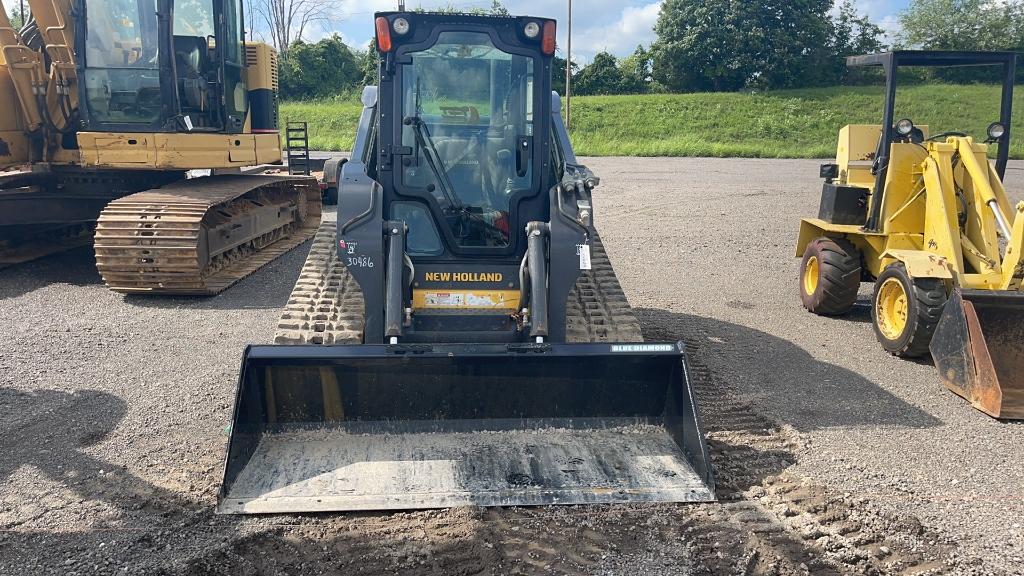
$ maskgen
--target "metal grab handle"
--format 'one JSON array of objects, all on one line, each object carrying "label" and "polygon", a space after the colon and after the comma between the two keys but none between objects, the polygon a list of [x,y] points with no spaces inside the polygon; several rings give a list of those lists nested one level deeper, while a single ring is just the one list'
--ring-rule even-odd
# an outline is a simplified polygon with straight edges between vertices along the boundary
[{"label": "metal grab handle", "polygon": [[529,303],[531,328],[530,335],[538,342],[542,342],[548,335],[548,302],[547,283],[548,283],[546,250],[546,237],[549,231],[549,224],[542,222],[529,222],[526,228],[528,240],[527,255],[527,265],[530,284],[530,296]]},{"label": "metal grab handle", "polygon": [[388,258],[386,266],[385,336],[391,344],[398,344],[398,338],[402,336],[403,312],[404,308],[403,287],[403,276],[405,264],[405,245],[406,227],[404,221],[388,221],[385,223],[388,248]]}]

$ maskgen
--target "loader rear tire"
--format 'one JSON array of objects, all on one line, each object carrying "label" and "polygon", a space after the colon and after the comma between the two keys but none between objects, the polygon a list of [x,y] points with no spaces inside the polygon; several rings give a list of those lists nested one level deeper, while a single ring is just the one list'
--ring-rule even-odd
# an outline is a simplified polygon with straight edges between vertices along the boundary
[{"label": "loader rear tire", "polygon": [[853,306],[856,300],[861,278],[861,256],[859,250],[848,240],[820,237],[813,240],[807,245],[800,265],[800,293],[803,306],[810,312],[821,315],[833,316],[846,314]]},{"label": "loader rear tire", "polygon": [[931,278],[912,279],[902,263],[894,263],[885,268],[876,280],[873,299],[872,312],[873,327],[877,338],[885,350],[896,356],[910,358],[923,356],[929,353],[929,345],[947,300],[946,288],[942,280]]}]

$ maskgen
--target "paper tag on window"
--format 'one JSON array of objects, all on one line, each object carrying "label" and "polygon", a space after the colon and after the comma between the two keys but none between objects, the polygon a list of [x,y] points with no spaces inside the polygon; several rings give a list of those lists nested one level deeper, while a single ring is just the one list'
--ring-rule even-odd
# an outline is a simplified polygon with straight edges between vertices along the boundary
[{"label": "paper tag on window", "polygon": [[579,257],[579,266],[580,270],[588,270],[592,269],[590,248],[589,244],[577,245]]}]

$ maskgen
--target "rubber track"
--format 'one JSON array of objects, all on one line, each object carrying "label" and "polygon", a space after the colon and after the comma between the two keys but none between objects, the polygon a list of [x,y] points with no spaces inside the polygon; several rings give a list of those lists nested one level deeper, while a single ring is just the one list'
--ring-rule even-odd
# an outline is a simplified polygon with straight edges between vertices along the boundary
[{"label": "rubber track", "polygon": [[566,338],[568,342],[643,342],[643,337],[640,325],[620,285],[599,235],[594,231],[591,252],[592,270],[583,271],[569,295],[567,303]]},{"label": "rubber track", "polygon": [[[94,240],[97,268],[108,287],[117,292],[180,295],[214,295],[306,241],[315,231],[320,219],[320,190],[314,179],[256,175],[229,175],[179,181],[165,187],[133,194],[111,202],[99,217]],[[242,217],[251,206],[268,204],[298,205],[298,220],[253,238],[248,238],[243,244],[214,256],[204,266],[200,261],[209,222]]]},{"label": "rubber track", "polygon": [[336,221],[323,221],[316,233],[309,254],[278,323],[275,339],[276,344],[358,344],[362,342],[364,305],[361,291],[356,281],[337,256]]},{"label": "rubber track", "polygon": [[[362,342],[364,303],[358,284],[337,257],[335,237],[336,223],[324,221],[317,233],[309,254],[279,322],[275,337],[276,344],[357,344]],[[595,232],[592,249],[592,270],[583,272],[567,300],[566,338],[571,342],[643,342],[640,326],[620,286],[599,236]]]}]

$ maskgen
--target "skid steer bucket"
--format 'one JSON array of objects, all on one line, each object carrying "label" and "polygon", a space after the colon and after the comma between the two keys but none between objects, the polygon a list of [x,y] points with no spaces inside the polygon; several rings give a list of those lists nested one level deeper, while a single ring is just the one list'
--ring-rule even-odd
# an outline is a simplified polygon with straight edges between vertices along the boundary
[{"label": "skid steer bucket", "polygon": [[955,289],[945,307],[930,345],[931,354],[945,385],[951,390],[969,401],[978,409],[996,418],[1007,419],[1024,419],[1024,295],[1016,292]]},{"label": "skid steer bucket", "polygon": [[632,344],[256,346],[247,349],[242,368],[218,511],[222,513],[262,513],[436,508],[469,505],[496,506],[654,501],[685,502],[714,500],[712,470],[688,378],[682,344]]}]

